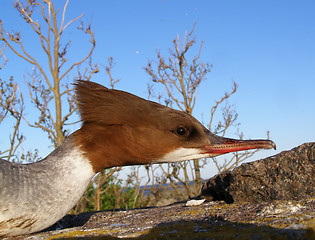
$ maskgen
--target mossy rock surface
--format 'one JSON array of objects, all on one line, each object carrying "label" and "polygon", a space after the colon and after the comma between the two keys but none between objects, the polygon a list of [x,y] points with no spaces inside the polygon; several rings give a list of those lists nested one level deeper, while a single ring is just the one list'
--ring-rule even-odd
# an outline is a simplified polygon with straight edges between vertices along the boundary
[{"label": "mossy rock surface", "polygon": [[25,236],[10,238],[5,239],[10,240],[26,239],[31,240],[47,239],[51,240],[56,239],[167,239],[293,239],[315,239],[315,199],[311,198],[306,200],[296,201],[247,202],[228,204],[224,202],[206,202],[200,205],[187,207],[184,203],[179,203],[164,207],[146,208],[142,209],[105,211],[89,213],[84,213],[76,216],[68,215],[53,227],[60,230],[52,230]]}]

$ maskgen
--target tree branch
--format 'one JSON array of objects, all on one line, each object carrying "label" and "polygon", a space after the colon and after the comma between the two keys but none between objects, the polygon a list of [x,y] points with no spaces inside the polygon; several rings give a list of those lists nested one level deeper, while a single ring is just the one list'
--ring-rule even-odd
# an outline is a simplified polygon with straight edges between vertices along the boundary
[{"label": "tree branch", "polygon": [[212,124],[215,112],[217,111],[218,106],[224,102],[226,100],[232,95],[236,92],[238,86],[237,85],[234,81],[233,83],[233,87],[231,91],[232,92],[226,93],[225,94],[219,101],[216,101],[216,103],[211,109],[211,113],[209,127],[209,129],[211,132]]},{"label": "tree branch", "polygon": [[0,62],[0,71],[2,69],[7,62],[8,61],[4,53],[6,46],[6,45],[3,46],[2,44],[0,47],[0,59],[3,58],[4,59],[2,65]]}]

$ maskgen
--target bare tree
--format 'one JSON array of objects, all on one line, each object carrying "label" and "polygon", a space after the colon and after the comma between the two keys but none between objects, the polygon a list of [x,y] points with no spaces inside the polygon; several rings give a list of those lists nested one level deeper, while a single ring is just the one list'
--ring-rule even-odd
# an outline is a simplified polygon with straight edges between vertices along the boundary
[{"label": "bare tree", "polygon": [[[151,77],[153,82],[162,84],[166,91],[169,99],[169,104],[175,103],[177,107],[181,110],[191,114],[193,110],[197,96],[197,90],[200,84],[206,79],[206,75],[210,72],[212,65],[200,62],[200,56],[202,49],[203,41],[200,45],[199,50],[197,55],[193,57],[191,61],[186,58],[189,50],[196,42],[192,36],[195,26],[190,32],[185,34],[182,44],[180,42],[179,35],[173,42],[173,46],[174,50],[170,48],[170,55],[166,61],[159,51],[157,51],[157,62],[149,61],[148,65],[144,69]],[[153,63],[157,63],[157,68],[155,73],[153,67]]]},{"label": "bare tree", "polygon": [[[64,40],[63,35],[66,29],[74,22],[82,18],[83,14],[65,23],[66,10],[70,0],[66,0],[60,15],[60,9],[55,9],[53,1],[49,0],[38,1],[36,0],[28,0],[24,1],[16,0],[14,7],[19,13],[21,17],[30,28],[39,41],[39,46],[46,59],[46,63],[41,59],[33,55],[32,49],[28,49],[23,42],[23,38],[21,32],[7,32],[4,27],[4,22],[0,19],[0,39],[13,53],[33,66],[34,70],[27,76],[31,81],[26,80],[29,90],[29,94],[32,102],[39,113],[38,121],[33,123],[29,121],[23,116],[29,126],[41,129],[46,133],[55,146],[61,144],[64,138],[67,133],[65,127],[69,123],[69,119],[76,110],[73,95],[73,90],[66,81],[67,77],[72,73],[74,68],[79,66],[90,59],[95,47],[95,38],[90,25],[85,26],[81,20],[78,29],[89,36],[91,47],[81,59],[69,63],[68,54],[71,40]],[[85,71],[86,75],[91,76],[98,71],[97,65],[92,68],[90,64]],[[63,111],[62,106],[67,102],[68,104],[68,111]]]},{"label": "bare tree", "polygon": [[107,74],[109,78],[110,83],[110,87],[113,89],[115,88],[115,84],[116,84],[121,80],[119,79],[114,79],[112,75],[112,70],[113,68],[116,64],[113,59],[113,57],[108,57],[107,62],[108,64],[104,66],[104,70],[105,69]]},{"label": "bare tree", "polygon": [[[16,154],[19,147],[25,139],[24,135],[20,132],[20,128],[24,107],[24,101],[22,93],[18,87],[18,84],[14,80],[12,76],[9,81],[5,81],[0,78],[0,126],[6,118],[10,123],[13,123],[12,127],[13,131],[9,136],[9,145],[8,149],[0,151],[0,157],[9,161],[18,162],[27,161],[31,159],[36,161],[38,158],[37,152],[35,149],[35,153],[29,151],[25,154],[22,154],[20,159]],[[0,47],[0,60],[3,59],[2,63],[0,65],[0,70],[3,68],[7,61],[4,51],[6,46],[2,44]]]},{"label": "bare tree", "polygon": [[[150,76],[153,82],[162,85],[168,97],[164,100],[166,105],[170,105],[188,113],[191,115],[197,98],[197,90],[201,83],[206,79],[206,75],[210,72],[212,65],[199,62],[203,44],[202,41],[196,56],[191,57],[190,51],[196,42],[192,36],[195,25],[190,32],[185,34],[182,44],[178,36],[173,42],[173,48],[169,50],[169,56],[165,59],[159,51],[157,51],[157,61],[150,61],[144,69]],[[180,187],[184,186],[188,196],[192,197],[199,194],[201,181],[200,169],[208,163],[208,159],[201,159],[199,160],[189,161],[178,163],[169,164],[167,168],[160,164],[160,169],[164,175],[159,179],[165,184],[166,180],[181,199]],[[233,105],[229,103],[229,99],[237,90],[238,85],[234,82],[231,91],[227,92],[219,100],[215,101],[215,105],[211,109],[211,114],[209,124],[209,130],[218,135],[224,136],[228,130],[233,126],[238,128],[239,124],[237,121],[238,116]],[[220,165],[215,157],[213,160],[219,172],[232,169],[240,163],[253,155],[256,151],[251,152],[234,153],[232,157]],[[161,102],[162,98],[161,94],[155,94],[153,87],[149,84],[149,96],[153,96]],[[217,113],[221,113],[221,119],[214,125],[214,118]],[[239,137],[243,138],[243,133],[239,133]],[[191,178],[195,184],[191,185]],[[151,179],[155,178],[151,175]]]},{"label": "bare tree", "polygon": [[20,131],[20,126],[23,112],[24,108],[24,103],[23,96],[17,85],[12,78],[8,81],[10,82],[5,82],[0,79],[0,125],[4,120],[6,118],[10,119],[8,120],[13,123],[13,131],[10,137],[10,144],[8,149],[0,152],[0,157],[5,159],[9,161],[17,161],[18,159],[15,154],[18,148],[25,138]]},{"label": "bare tree", "polygon": [[[232,90],[230,92],[226,92],[223,97],[219,100],[215,101],[216,103],[211,109],[211,113],[209,125],[209,130],[218,135],[224,136],[228,128],[236,122],[237,116],[238,116],[233,107],[227,102],[228,98],[234,94],[237,90],[237,85],[234,81]],[[225,102],[225,105],[221,112],[222,114],[222,118],[224,118],[215,125],[217,126],[213,126],[213,120],[216,113],[220,105],[224,104]]]},{"label": "bare tree", "polygon": [[[216,134],[221,136],[225,136],[228,129],[232,126],[239,128],[240,123],[237,122],[238,113],[237,115],[233,105],[228,102],[229,97],[237,91],[238,85],[234,82],[233,86],[230,92],[226,92],[223,97],[219,100],[215,101],[215,105],[211,109],[211,113],[209,125],[209,130]],[[228,155],[226,155],[230,157],[224,159],[224,162],[220,164],[216,157],[212,158],[213,162],[214,162],[216,167],[217,167],[218,173],[231,170],[236,167],[241,163],[253,156],[253,155],[259,151],[259,149],[255,149],[257,150],[250,151],[236,152]],[[215,126],[213,123],[214,117],[217,112],[218,114],[218,108],[223,105],[220,111],[222,119],[217,122]],[[237,135],[240,139],[244,139],[244,134],[237,129]]]},{"label": "bare tree", "polygon": [[[157,53],[157,62],[150,61],[144,69],[150,76],[153,82],[161,84],[166,91],[167,95],[166,103],[177,108],[190,114],[192,113],[197,97],[197,90],[201,83],[206,80],[206,75],[210,72],[212,65],[200,61],[200,57],[202,49],[203,43],[202,41],[199,47],[199,50],[195,56],[189,59],[189,51],[197,41],[192,36],[195,26],[192,29],[188,34],[187,31],[181,44],[179,36],[173,41],[173,48],[169,50],[169,56],[166,60],[158,50]],[[191,197],[196,194],[196,191],[191,191],[189,175],[187,168],[188,162],[178,163],[183,171],[185,178],[183,182],[187,187],[189,196]],[[197,186],[201,185],[200,167],[199,160],[194,160],[194,181]],[[156,64],[156,70],[153,65]]]}]

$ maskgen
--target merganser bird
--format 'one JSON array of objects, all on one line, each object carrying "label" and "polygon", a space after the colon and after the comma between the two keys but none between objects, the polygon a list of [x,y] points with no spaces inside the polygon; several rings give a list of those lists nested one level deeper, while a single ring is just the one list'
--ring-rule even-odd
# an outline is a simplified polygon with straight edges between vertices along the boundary
[{"label": "merganser bird", "polygon": [[82,122],[82,127],[65,139],[63,143],[44,159],[38,162],[27,164],[17,164],[0,159],[0,236],[13,236],[32,233],[42,230],[50,226],[67,214],[75,205],[83,194],[93,176],[101,170],[110,167],[154,163],[168,163],[192,159],[211,157],[235,151],[263,148],[267,149],[275,148],[275,143],[269,140],[237,140],[214,135],[189,114],[149,101],[123,91],[108,89],[96,83],[81,80],[76,82],[76,96]]}]

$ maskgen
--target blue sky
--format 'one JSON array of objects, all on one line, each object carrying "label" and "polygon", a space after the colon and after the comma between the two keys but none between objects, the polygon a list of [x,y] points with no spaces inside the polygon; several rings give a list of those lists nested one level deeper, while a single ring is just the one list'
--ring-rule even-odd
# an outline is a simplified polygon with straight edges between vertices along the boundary
[{"label": "blue sky", "polygon": [[[266,138],[266,132],[270,130],[270,138],[277,143],[277,151],[262,151],[255,158],[269,156],[284,150],[288,150],[303,143],[315,140],[315,129],[314,125],[315,113],[315,1],[309,1],[205,1],[168,0],[136,1],[105,1],[97,0],[91,1],[78,0],[70,1],[67,12],[68,20],[84,12],[83,20],[91,22],[96,39],[96,47],[92,60],[103,66],[108,56],[112,56],[116,63],[112,76],[122,80],[115,87],[147,98],[147,83],[151,80],[143,69],[149,60],[155,57],[156,49],[160,49],[163,54],[167,55],[168,49],[178,34],[181,38],[197,22],[194,34],[197,38],[197,44],[204,41],[201,60],[213,64],[212,70],[200,87],[197,103],[193,115],[207,125],[209,121],[211,107],[225,92],[231,90],[233,80],[239,85],[238,91],[229,101],[235,105],[241,130],[245,133],[245,138]],[[27,42],[27,47],[37,53],[38,49],[33,33],[28,32],[12,6],[12,1],[2,1],[0,11],[0,16],[7,30],[21,31]],[[10,51],[5,51],[9,61],[0,73],[0,78],[5,79],[12,75],[23,85],[23,76],[33,67],[16,58]],[[86,51],[87,39],[76,31],[77,22],[63,37],[73,39],[70,51],[73,58],[81,56]],[[40,133],[25,127],[25,135],[29,138],[25,144],[25,148],[39,148],[43,155],[52,150],[47,148],[48,143]],[[0,147],[4,146],[7,139],[7,128],[4,124],[1,128]],[[102,66],[101,71],[92,80],[103,83],[106,76]],[[229,131],[229,137],[235,137],[236,128]],[[54,1],[61,6],[63,1]],[[33,112],[27,109],[29,116]],[[208,173],[204,173],[204,177],[208,177]],[[197,45],[193,51],[198,51]]]}]

